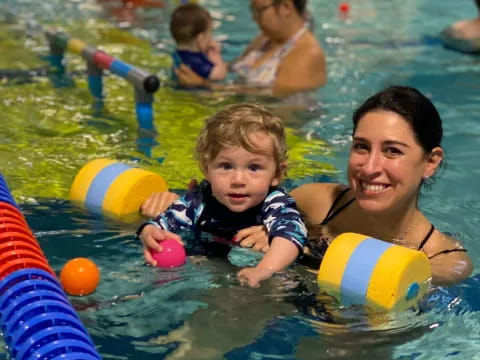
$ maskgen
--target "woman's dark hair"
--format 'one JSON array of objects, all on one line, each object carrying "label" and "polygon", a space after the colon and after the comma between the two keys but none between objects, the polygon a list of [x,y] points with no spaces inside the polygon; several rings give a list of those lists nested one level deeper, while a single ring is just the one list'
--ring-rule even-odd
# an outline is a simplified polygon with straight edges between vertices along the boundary
[{"label": "woman's dark hair", "polygon": [[178,6],[171,15],[170,24],[170,31],[172,36],[177,43],[184,44],[192,41],[201,33],[207,31],[211,21],[211,17],[208,11],[199,5],[192,3],[189,3]]},{"label": "woman's dark hair", "polygon": [[[300,14],[304,14],[306,8],[307,0],[293,0],[293,2],[296,8]],[[480,1],[480,0],[476,0],[479,1]]]},{"label": "woman's dark hair", "polygon": [[[306,8],[307,0],[292,0],[293,3],[299,14],[303,15],[305,12]],[[274,3],[277,4],[281,3],[284,0],[274,0]]]},{"label": "woman's dark hair", "polygon": [[361,118],[368,112],[379,110],[390,111],[401,115],[411,126],[418,142],[425,152],[428,153],[434,148],[440,146],[443,134],[442,121],[438,112],[432,102],[424,95],[414,88],[402,86],[391,86],[367,99],[353,114],[353,132],[354,134]]},{"label": "woman's dark hair", "polygon": [[475,0],[476,5],[479,10],[480,10],[480,0]]}]

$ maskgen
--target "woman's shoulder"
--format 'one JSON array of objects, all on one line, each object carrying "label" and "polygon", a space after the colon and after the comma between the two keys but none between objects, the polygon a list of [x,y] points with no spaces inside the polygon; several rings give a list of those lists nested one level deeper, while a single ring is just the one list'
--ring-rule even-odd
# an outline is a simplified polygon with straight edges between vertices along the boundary
[{"label": "woman's shoulder", "polygon": [[324,53],[323,49],[315,36],[311,31],[307,30],[306,30],[303,35],[299,38],[294,49],[294,50],[299,51],[308,51],[308,53],[313,54],[319,54],[323,55]]},{"label": "woman's shoulder", "polygon": [[336,183],[308,183],[300,186],[291,191],[291,195],[295,200],[299,208],[303,213],[308,214],[312,218],[323,218],[337,196],[348,187],[344,185]]},{"label": "woman's shoulder", "polygon": [[459,239],[456,238],[454,234],[445,233],[435,228],[429,239],[427,239],[423,248],[427,255],[431,257],[437,254],[445,252],[446,250],[450,252],[455,252],[459,249],[465,250]]},{"label": "woman's shoulder", "polygon": [[466,250],[462,245],[459,240],[454,237],[441,232],[437,230],[435,230],[423,249],[430,261],[432,268],[433,277],[432,282],[436,285],[450,285],[458,282],[468,277],[473,272],[473,266],[470,258]]}]

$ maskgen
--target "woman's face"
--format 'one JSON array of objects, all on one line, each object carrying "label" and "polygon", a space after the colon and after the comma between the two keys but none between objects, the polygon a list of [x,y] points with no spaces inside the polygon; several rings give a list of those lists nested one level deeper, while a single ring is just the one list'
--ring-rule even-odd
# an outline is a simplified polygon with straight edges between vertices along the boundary
[{"label": "woman's face", "polygon": [[279,14],[277,9],[280,4],[275,3],[274,0],[251,0],[250,5],[251,13],[254,20],[257,24],[262,32],[267,36],[274,35],[277,30],[280,23],[279,20]]},{"label": "woman's face", "polygon": [[354,135],[348,166],[348,179],[360,208],[370,212],[376,212],[411,206],[416,206],[417,196],[422,179],[433,174],[440,163],[443,156],[442,148],[435,148],[431,154],[426,154],[417,141],[410,125],[403,117],[396,113],[389,111],[377,110],[366,113],[360,120]]}]

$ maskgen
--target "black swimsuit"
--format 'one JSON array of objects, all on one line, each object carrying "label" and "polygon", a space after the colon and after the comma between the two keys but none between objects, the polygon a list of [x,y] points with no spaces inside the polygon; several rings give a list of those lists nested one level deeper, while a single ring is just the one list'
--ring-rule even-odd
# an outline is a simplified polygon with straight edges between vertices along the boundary
[{"label": "black swimsuit", "polygon": [[[308,241],[307,246],[312,254],[305,254],[303,258],[299,262],[305,265],[315,268],[319,268],[322,259],[329,245],[329,239],[320,237],[319,239],[316,239],[315,243]],[[322,222],[319,224],[322,226],[326,225],[335,217],[352,203],[355,201],[355,197],[351,199],[337,209],[335,209],[336,206],[344,196],[351,188],[347,188],[340,193],[334,201]],[[455,248],[451,249],[446,249],[427,257],[430,259],[439,255],[454,252],[466,252],[467,250],[463,248]],[[427,234],[421,242],[417,250],[421,251],[435,230],[435,228],[432,224],[431,227]]]}]

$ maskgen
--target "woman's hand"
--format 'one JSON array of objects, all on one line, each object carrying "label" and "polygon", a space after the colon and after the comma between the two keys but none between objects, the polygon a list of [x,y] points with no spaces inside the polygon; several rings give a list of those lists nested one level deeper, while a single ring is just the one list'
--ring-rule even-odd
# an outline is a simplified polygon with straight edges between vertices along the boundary
[{"label": "woman's hand", "polygon": [[145,217],[153,218],[162,213],[176,200],[180,197],[176,194],[171,192],[166,191],[164,192],[157,192],[152,194],[141,206],[140,210],[142,215],[147,216]]},{"label": "woman's hand", "polygon": [[208,81],[197,74],[191,68],[184,64],[181,64],[174,70],[180,84],[187,87],[208,87]]},{"label": "woman's hand", "polygon": [[247,228],[241,230],[234,236],[233,241],[237,243],[242,247],[251,248],[256,251],[266,252],[269,249],[268,234],[264,225],[260,225],[258,226],[254,226]]},{"label": "woman's hand", "polygon": [[147,263],[154,266],[156,265],[156,261],[152,257],[151,251],[162,252],[163,248],[161,244],[162,241],[168,239],[174,239],[183,246],[183,242],[180,236],[171,232],[159,228],[153,225],[146,225],[143,229],[139,236],[140,239],[144,247],[143,251],[144,253],[144,258]]}]

